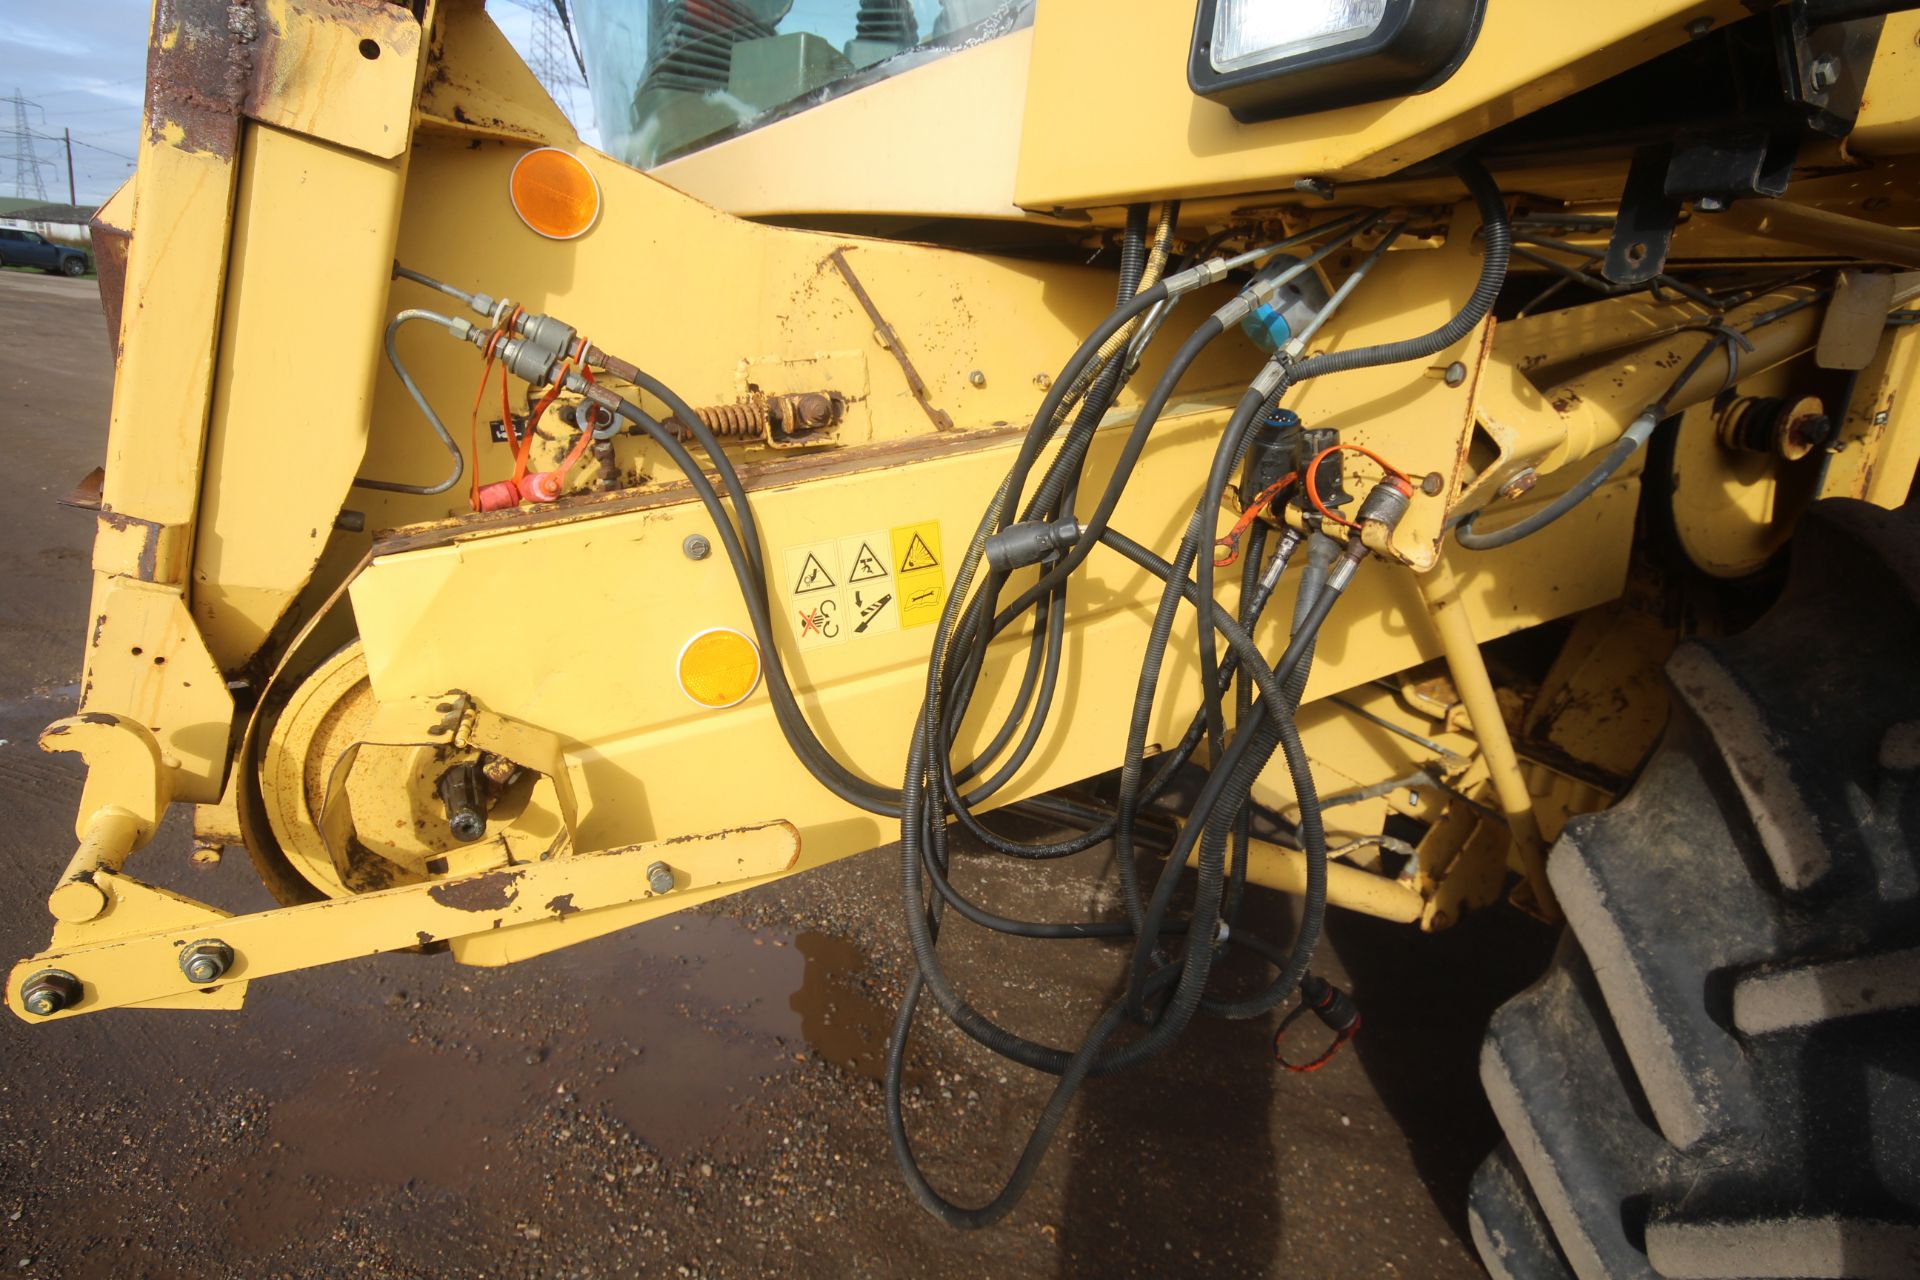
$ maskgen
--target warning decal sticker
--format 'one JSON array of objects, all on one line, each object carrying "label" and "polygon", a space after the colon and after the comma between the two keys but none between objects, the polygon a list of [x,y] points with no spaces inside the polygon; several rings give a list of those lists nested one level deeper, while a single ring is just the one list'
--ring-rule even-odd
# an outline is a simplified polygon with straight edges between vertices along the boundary
[{"label": "warning decal sticker", "polygon": [[873,543],[877,540],[884,548],[886,541],[876,535],[870,538],[866,537],[857,540],[858,546],[849,564],[848,579],[852,584],[890,577],[890,572],[884,560],[874,549]]},{"label": "warning decal sticker", "polygon": [[854,638],[886,634],[935,622],[945,602],[943,551],[937,522],[928,521],[891,529],[878,529],[841,538],[786,548],[784,558],[786,594],[785,609],[799,649],[805,651]]},{"label": "warning decal sticker", "polygon": [[940,533],[937,520],[893,527],[890,533],[894,579],[899,595],[898,605],[900,625],[909,628],[930,625],[937,622],[945,603],[946,589]]},{"label": "warning decal sticker", "polygon": [[836,585],[834,577],[822,564],[817,554],[809,553],[805,558],[792,590],[797,594],[829,589]]},{"label": "warning decal sticker", "polygon": [[843,641],[848,635],[844,607],[838,593],[843,576],[836,541],[826,541],[787,549],[785,554],[786,582],[789,593],[785,611],[793,625],[799,648],[803,651]]}]

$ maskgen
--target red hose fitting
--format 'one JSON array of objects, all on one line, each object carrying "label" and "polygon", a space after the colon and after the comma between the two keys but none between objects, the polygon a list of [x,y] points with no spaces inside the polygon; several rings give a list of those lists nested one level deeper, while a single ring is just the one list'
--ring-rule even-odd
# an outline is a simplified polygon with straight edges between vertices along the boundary
[{"label": "red hose fitting", "polygon": [[513,481],[507,480],[484,485],[478,491],[476,509],[482,512],[488,512],[512,509],[518,505],[522,499],[520,491]]}]

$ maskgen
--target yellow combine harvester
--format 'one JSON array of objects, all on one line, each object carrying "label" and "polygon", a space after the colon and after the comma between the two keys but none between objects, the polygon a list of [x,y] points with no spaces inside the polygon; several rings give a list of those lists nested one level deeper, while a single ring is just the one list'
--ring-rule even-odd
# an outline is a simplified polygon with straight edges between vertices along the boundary
[{"label": "yellow combine harvester", "polygon": [[[10,973],[8,1006],[34,1022],[122,1007],[223,1009],[283,971],[417,946],[485,966],[517,961],[898,840],[901,920],[918,961],[888,1064],[894,1145],[913,1195],[957,1226],[991,1223],[1018,1197],[1079,1086],[1167,1050],[1194,1017],[1316,1012],[1336,1050],[1360,1015],[1308,966],[1327,907],[1443,930],[1473,911],[1520,909],[1571,926],[1550,974],[1495,1016],[1482,1072],[1508,1140],[1475,1182],[1472,1222],[1488,1267],[1507,1275],[1912,1275],[1920,1265],[1920,808],[1920,531],[1908,502],[1920,453],[1920,16],[1876,0],[574,0],[565,7],[593,88],[605,150],[584,146],[475,0],[158,0],[138,175],[101,211],[94,236],[118,361],[81,708],[42,739],[88,764],[76,850],[48,850],[52,942]],[[897,1100],[907,1035],[923,1002],[999,1053],[1061,1080],[1005,1191],[985,1207],[950,1204],[917,1171]],[[1115,941],[1124,991],[1077,1045],[1038,1044],[990,1021],[941,965],[941,925]],[[948,871],[953,826],[1015,858],[1049,858],[1111,842],[1121,906],[1100,920],[1012,921]],[[179,803],[206,849],[243,844],[281,907],[238,917],[141,882],[128,862]],[[1249,883],[1300,897],[1301,928],[1282,946],[1239,926]],[[1233,948],[1270,962],[1264,991],[1227,997],[1209,977]],[[1055,826],[1037,845],[999,835],[983,815],[1010,804]]]}]

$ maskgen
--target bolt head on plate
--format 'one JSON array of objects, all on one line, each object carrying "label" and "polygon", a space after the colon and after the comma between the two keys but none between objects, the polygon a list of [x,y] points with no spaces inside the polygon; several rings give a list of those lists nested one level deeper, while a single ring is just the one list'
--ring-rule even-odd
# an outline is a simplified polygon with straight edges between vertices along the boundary
[{"label": "bolt head on plate", "polygon": [[201,939],[184,947],[179,956],[179,967],[189,981],[197,985],[206,985],[218,981],[232,965],[235,957],[231,947],[217,939]]},{"label": "bolt head on plate", "polygon": [[673,870],[665,862],[654,862],[647,867],[646,875],[649,886],[655,894],[664,894],[673,890],[675,882]]},{"label": "bolt head on plate", "polygon": [[977,369],[969,372],[968,379],[971,385],[977,388],[985,387],[987,381],[986,376],[983,371]]},{"label": "bolt head on plate", "polygon": [[683,552],[687,558],[697,561],[706,559],[711,553],[711,541],[705,536],[698,533],[688,534],[683,543]]},{"label": "bolt head on plate", "polygon": [[22,984],[20,991],[21,1002],[28,1012],[41,1017],[48,1017],[60,1012],[78,1002],[83,992],[83,985],[76,976],[64,970],[48,969],[31,974]]}]

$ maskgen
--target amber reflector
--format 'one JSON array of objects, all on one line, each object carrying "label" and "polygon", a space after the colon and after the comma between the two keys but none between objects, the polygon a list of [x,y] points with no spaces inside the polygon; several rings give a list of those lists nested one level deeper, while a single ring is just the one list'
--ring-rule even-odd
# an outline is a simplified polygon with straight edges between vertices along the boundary
[{"label": "amber reflector", "polygon": [[600,209],[600,191],[592,174],[578,158],[554,147],[528,151],[514,166],[510,180],[511,199],[516,212],[533,231],[552,239],[572,239],[582,234],[594,224]]},{"label": "amber reflector", "polygon": [[741,632],[725,628],[714,628],[696,634],[682,647],[677,664],[678,681],[683,692],[696,704],[713,709],[729,708],[743,700],[756,688],[761,672],[759,651],[753,641]]}]

